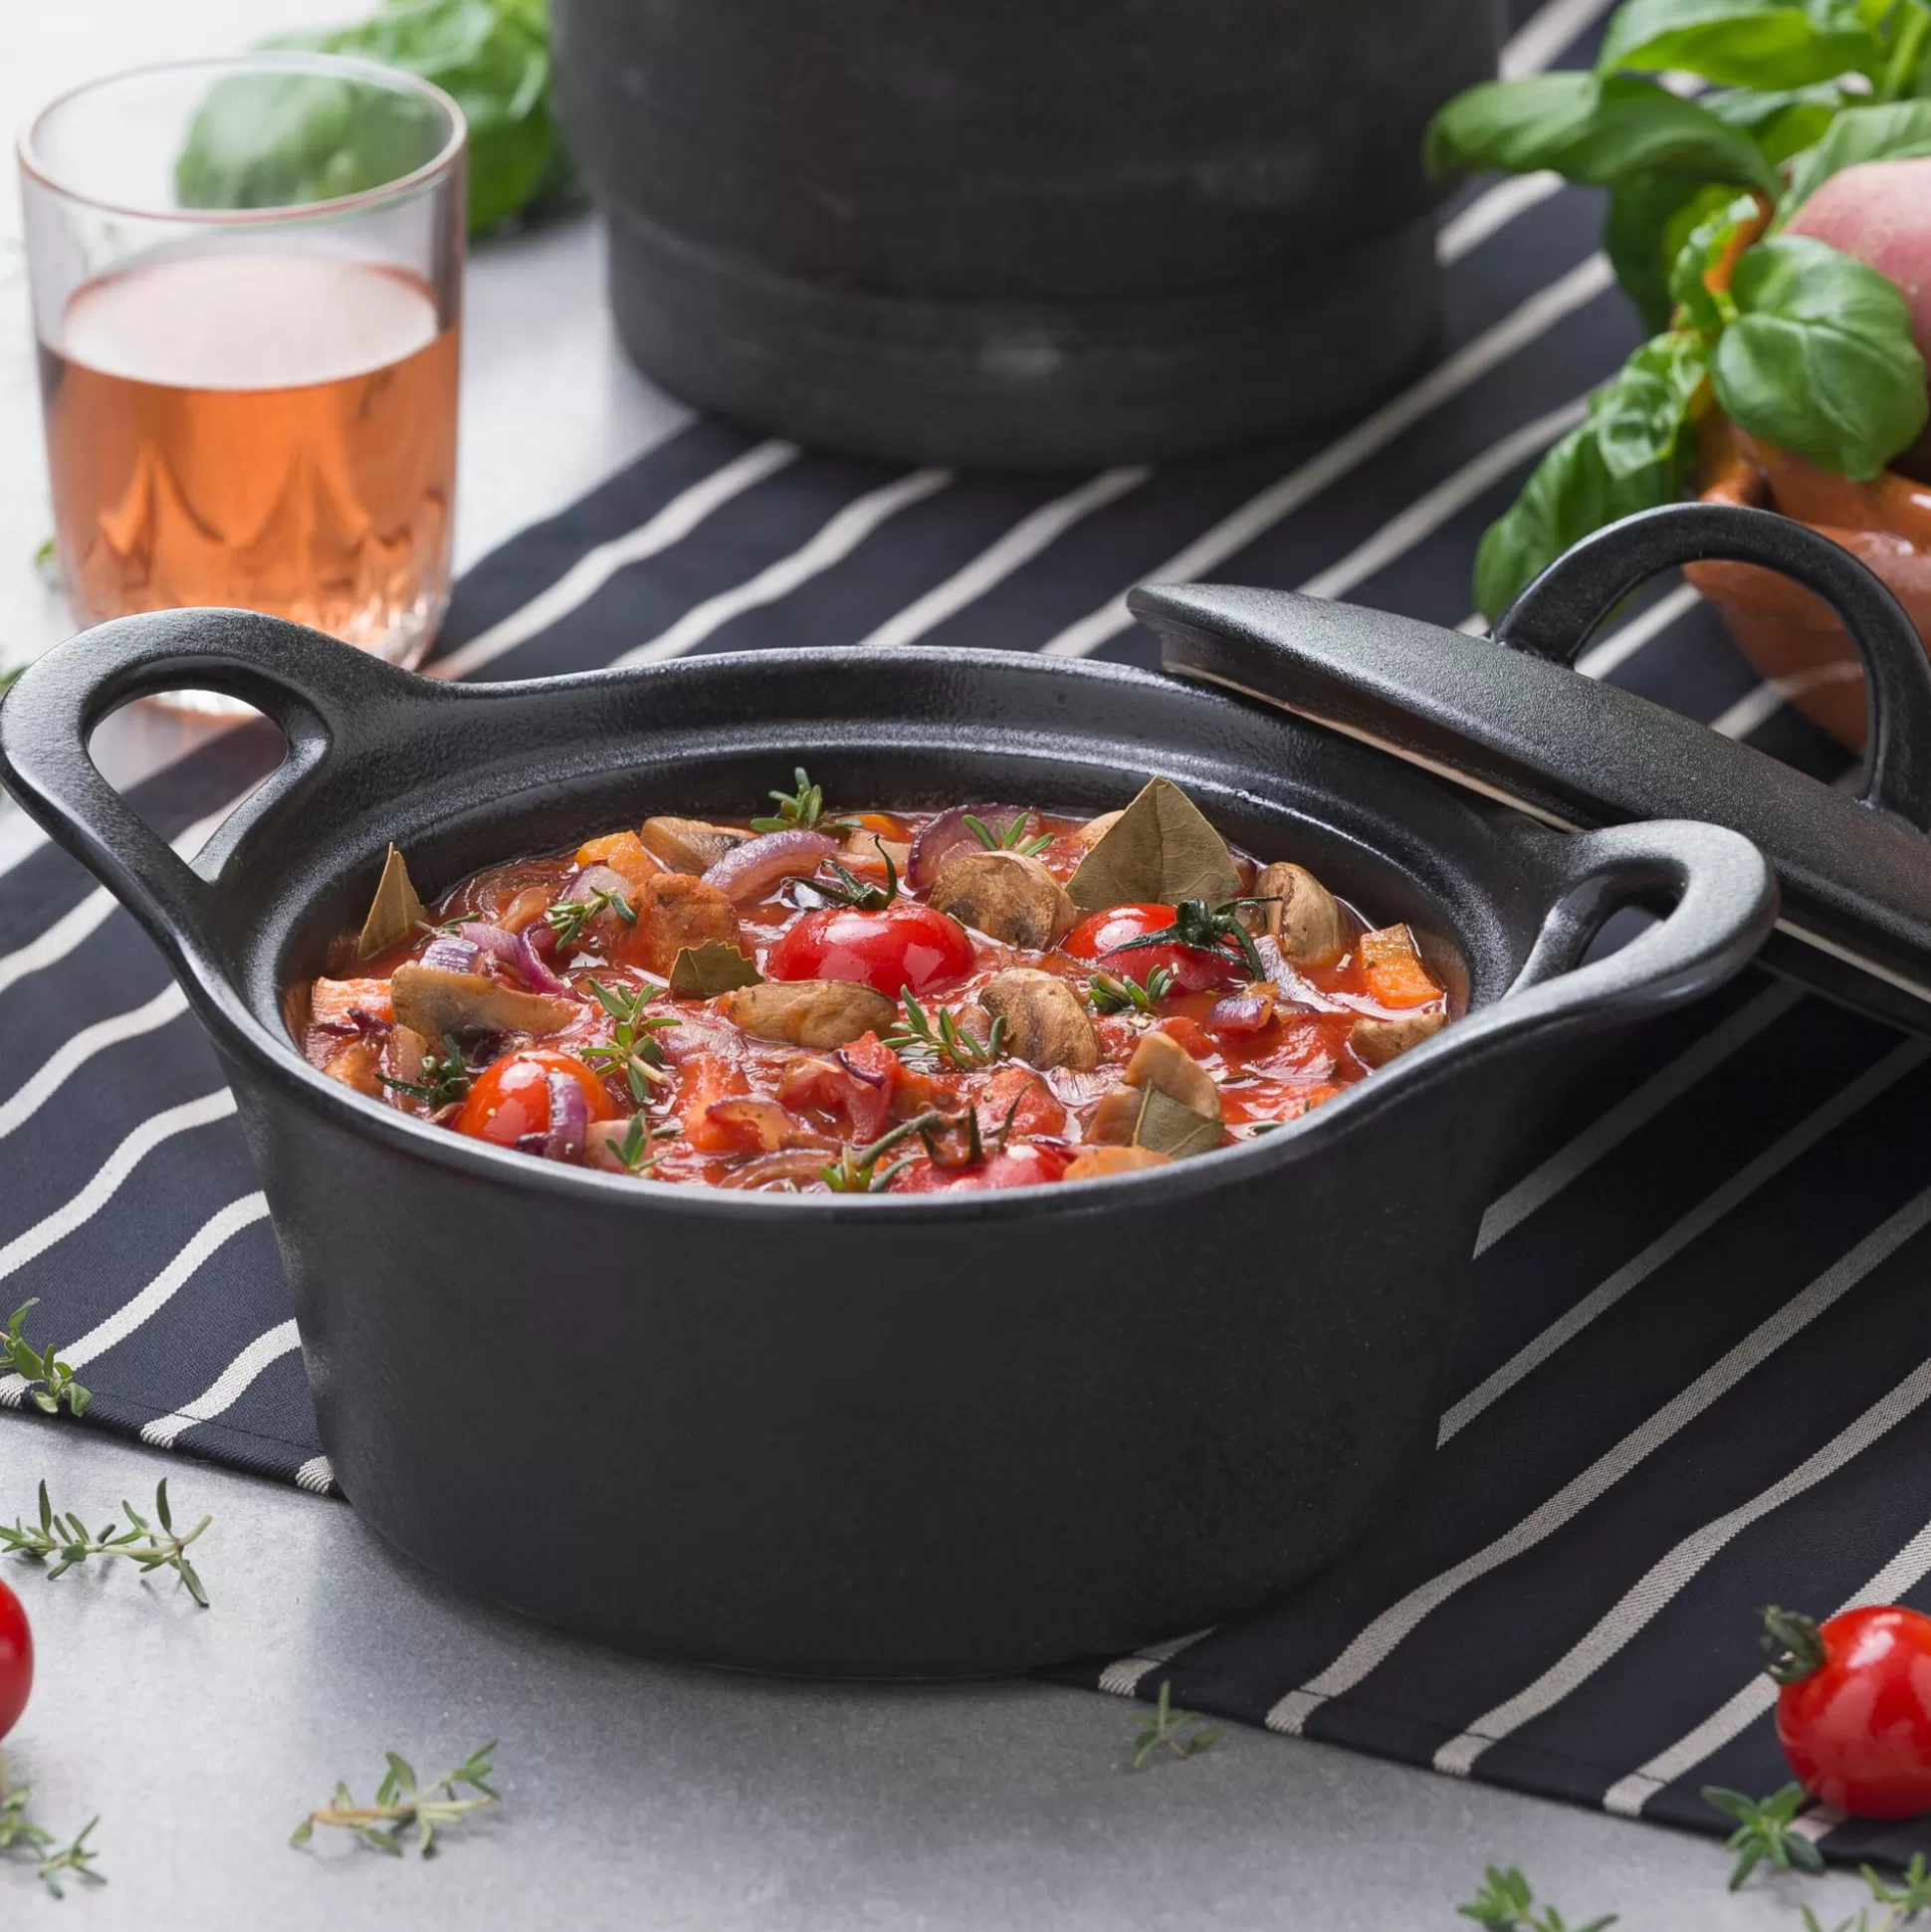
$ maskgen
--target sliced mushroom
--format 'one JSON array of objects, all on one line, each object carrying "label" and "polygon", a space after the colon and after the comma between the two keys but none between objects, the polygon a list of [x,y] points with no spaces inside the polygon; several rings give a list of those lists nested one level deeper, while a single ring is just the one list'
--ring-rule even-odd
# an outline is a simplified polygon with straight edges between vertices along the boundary
[{"label": "sliced mushroom", "polygon": [[1065,1181],[1077,1181],[1145,1170],[1172,1164],[1172,1158],[1153,1149],[1129,1145],[1108,1145],[1089,1148],[1070,1163],[1063,1176]]},{"label": "sliced mushroom", "polygon": [[833,980],[767,981],[727,994],[726,1012],[745,1031],[758,1037],[811,1047],[837,1047],[889,1026],[897,1013],[896,1002],[865,984]]},{"label": "sliced mushroom", "polygon": [[746,842],[748,834],[703,821],[672,816],[659,816],[646,819],[641,828],[641,839],[646,848],[674,873],[700,875],[733,848]]},{"label": "sliced mushroom", "polygon": [[1378,1018],[1365,1015],[1356,1019],[1350,1033],[1350,1042],[1357,1056],[1372,1068],[1378,1068],[1429,1038],[1446,1024],[1447,1014],[1440,1007],[1405,1014],[1397,1018]]},{"label": "sliced mushroom", "polygon": [[1286,960],[1297,965],[1323,964],[1338,959],[1348,946],[1348,926],[1340,904],[1312,874],[1298,864],[1278,863],[1263,867],[1254,882],[1251,896],[1269,903],[1248,909],[1253,929],[1275,940]]},{"label": "sliced mushroom", "polygon": [[1203,1067],[1170,1034],[1156,1029],[1144,1034],[1128,1063],[1123,1078],[1130,1087],[1154,1087],[1197,1113],[1217,1119],[1221,1114],[1219,1087]]},{"label": "sliced mushroom", "polygon": [[1057,880],[1037,859],[1013,851],[964,851],[946,861],[929,893],[929,904],[994,939],[1029,950],[1044,951],[1069,932],[1078,919],[1077,909]]},{"label": "sliced mushroom", "polygon": [[635,900],[636,923],[618,943],[620,956],[657,973],[669,974],[681,950],[696,951],[713,941],[750,956],[731,900],[719,888],[689,874],[669,872],[647,881]]},{"label": "sliced mushroom", "polygon": [[1065,981],[1049,972],[1033,968],[1009,968],[996,973],[980,991],[977,1002],[996,1020],[1004,1021],[1004,1043],[1014,1057],[1042,1070],[1061,1066],[1088,1071],[1097,1065],[1098,1047],[1094,1028],[1077,995]]},{"label": "sliced mushroom", "polygon": [[441,1040],[446,1033],[461,1035],[516,1032],[541,1036],[562,1029],[578,1015],[577,1004],[565,999],[515,990],[480,973],[460,971],[407,963],[397,968],[390,982],[395,1021],[429,1040]]},{"label": "sliced mushroom", "polygon": [[1088,821],[1072,835],[1074,842],[1090,850],[1123,816],[1124,808],[1102,814]]}]

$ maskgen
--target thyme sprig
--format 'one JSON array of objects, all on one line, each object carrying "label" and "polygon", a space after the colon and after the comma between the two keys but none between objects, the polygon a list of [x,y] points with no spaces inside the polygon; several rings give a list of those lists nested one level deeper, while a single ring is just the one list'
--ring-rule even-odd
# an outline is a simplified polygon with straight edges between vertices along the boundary
[{"label": "thyme sprig", "polygon": [[1175,922],[1168,927],[1126,942],[1110,950],[1113,954],[1165,945],[1177,944],[1211,952],[1223,951],[1223,942],[1231,941],[1255,980],[1271,977],[1238,914],[1245,910],[1276,902],[1271,898],[1241,897],[1211,908],[1202,900],[1182,900],[1177,905]]},{"label": "thyme sprig", "polygon": [[[387,1768],[371,1805],[358,1805],[346,1784],[338,1783],[329,1804],[311,1813],[296,1827],[289,1842],[297,1847],[309,1844],[318,1826],[347,1830],[370,1849],[401,1857],[411,1836],[422,1857],[435,1855],[438,1832],[460,1823],[470,1815],[500,1802],[500,1796],[487,1781],[493,1774],[494,1740],[472,1754],[467,1761],[425,1789],[419,1787],[417,1776],[408,1762],[392,1751],[385,1753]],[[478,1795],[465,1798],[458,1795],[465,1787]]]},{"label": "thyme sprig", "polygon": [[175,1532],[165,1478],[157,1485],[153,1524],[124,1500],[120,1506],[127,1525],[124,1529],[114,1520],[95,1533],[77,1513],[54,1510],[46,1481],[40,1483],[38,1523],[0,1524],[0,1551],[48,1566],[49,1582],[94,1557],[121,1558],[134,1562],[143,1576],[162,1569],[172,1570],[193,1601],[204,1610],[209,1602],[205,1589],[186,1552],[213,1523],[209,1515],[184,1534]]},{"label": "thyme sprig", "polygon": [[614,1150],[626,1173],[633,1176],[648,1176],[654,1170],[657,1160],[652,1129],[646,1111],[640,1107],[630,1118],[623,1137]]},{"label": "thyme sprig", "polygon": [[887,877],[884,886],[857,878],[847,867],[835,860],[826,859],[821,867],[836,876],[830,881],[815,876],[809,883],[811,891],[831,904],[867,911],[882,911],[895,901],[899,893],[899,880],[895,865],[881,838],[873,833],[873,840],[885,865]]},{"label": "thyme sprig", "polygon": [[613,911],[625,925],[635,926],[638,915],[623,893],[617,889],[592,887],[587,900],[564,900],[553,903],[544,913],[544,921],[554,935],[559,948],[573,948],[586,924],[606,911]]},{"label": "thyme sprig", "polygon": [[434,1111],[466,1099],[473,1077],[466,1063],[459,1043],[453,1034],[445,1033],[443,1055],[425,1054],[414,1081],[404,1081],[378,1075],[381,1085],[422,1101]]},{"label": "thyme sprig", "polygon": [[914,1135],[923,1135],[948,1123],[949,1117],[935,1109],[900,1123],[864,1147],[843,1146],[837,1161],[821,1168],[821,1177],[832,1191],[850,1193],[878,1193],[886,1191],[895,1176],[918,1157],[910,1156],[881,1171],[878,1165],[883,1156]]},{"label": "thyme sprig", "polygon": [[37,1874],[56,1899],[64,1897],[61,1881],[63,1874],[98,1884],[107,1882],[105,1875],[93,1866],[98,1853],[88,1846],[87,1840],[100,1822],[93,1818],[69,1844],[59,1848],[56,1836],[32,1818],[28,1810],[32,1787],[10,1785],[4,1756],[0,1756],[0,1856],[23,1853],[37,1862]]},{"label": "thyme sprig", "polygon": [[1703,1800],[1736,1822],[1737,1827],[1725,1841],[1738,1855],[1729,1880],[1729,1890],[1739,1890],[1759,1863],[1767,1861],[1776,1869],[1784,1872],[1795,1867],[1815,1873],[1824,1870],[1823,1853],[1810,1837],[1792,1827],[1799,1813],[1809,1800],[1802,1785],[1793,1783],[1759,1802],[1730,1789],[1712,1786],[1702,1789]]},{"label": "thyme sprig", "polygon": [[1027,824],[1035,822],[1033,813],[1027,809],[997,826],[989,825],[975,814],[966,813],[962,821],[985,850],[1012,850],[1024,856],[1035,856],[1052,845],[1053,839],[1050,834],[1027,836]]},{"label": "thyme sprig", "polygon": [[1171,1680],[1163,1678],[1157,1705],[1137,1736],[1132,1768],[1140,1771],[1163,1749],[1180,1759],[1185,1759],[1207,1751],[1222,1734],[1218,1727],[1205,1726],[1197,1714],[1174,1708],[1171,1701]]},{"label": "thyme sprig", "polygon": [[927,1071],[943,1063],[961,1071],[972,1071],[993,1063],[1003,1051],[1006,1025],[1003,1017],[994,1018],[985,1041],[960,1028],[952,1014],[943,1010],[930,1017],[907,985],[901,992],[905,1018],[882,1042],[906,1064]]},{"label": "thyme sprig", "polygon": [[25,1338],[22,1331],[27,1314],[40,1303],[37,1297],[24,1302],[13,1312],[0,1336],[0,1362],[28,1383],[27,1395],[37,1408],[50,1415],[55,1414],[64,1400],[73,1416],[84,1414],[92,1399],[91,1392],[77,1382],[71,1365],[60,1359],[53,1345],[37,1351]]},{"label": "thyme sprig", "polygon": [[1605,1915],[1573,1928],[1554,1906],[1536,1907],[1532,1888],[1519,1867],[1498,1867],[1492,1864],[1486,1867],[1485,1883],[1474,1899],[1457,1906],[1457,1913],[1495,1932],[1600,1932],[1618,1921],[1615,1914]]},{"label": "thyme sprig", "polygon": [[[1868,1863],[1860,1865],[1860,1871],[1876,1903],[1888,1908],[1879,1919],[1871,1919],[1868,1907],[1841,1921],[1828,1932],[1894,1932],[1931,1910],[1931,1873],[1923,1853],[1915,1853],[1903,1873],[1901,1889],[1889,1886]],[[1811,1907],[1805,1906],[1802,1913],[1805,1932],[1827,1932]]]},{"label": "thyme sprig", "polygon": [[606,1013],[616,1022],[610,1042],[587,1047],[580,1056],[604,1072],[622,1071],[632,1096],[641,1108],[650,1100],[654,1088],[670,1081],[656,1032],[680,1023],[674,1013],[651,1014],[645,1010],[664,990],[657,986],[611,987],[593,978],[584,981]]},{"label": "thyme sprig", "polygon": [[789,793],[774,789],[768,794],[777,805],[777,815],[755,818],[750,821],[753,830],[763,833],[793,830],[851,831],[854,827],[852,821],[840,819],[823,820],[823,795],[821,786],[811,783],[804,767],[794,768],[795,790]]},{"label": "thyme sprig", "polygon": [[1177,976],[1173,969],[1164,966],[1155,966],[1142,983],[1125,974],[1095,973],[1089,982],[1088,993],[1093,1008],[1104,1016],[1132,1010],[1153,1012],[1172,989]]}]

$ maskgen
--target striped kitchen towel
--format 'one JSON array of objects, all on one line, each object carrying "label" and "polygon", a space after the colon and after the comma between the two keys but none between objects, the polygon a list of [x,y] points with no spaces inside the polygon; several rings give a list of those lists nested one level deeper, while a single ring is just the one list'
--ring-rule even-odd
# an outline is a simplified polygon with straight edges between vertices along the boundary
[{"label": "striped kitchen towel", "polygon": [[[1754,975],[1654,1032],[1647,1055],[1583,1098],[1487,1210],[1476,1267],[1478,1291],[1432,1467],[1397,1520],[1332,1572],[1268,1610],[1151,1654],[1068,1667],[1062,1677],[1148,1698],[1165,1679],[1186,1706],[1624,1812],[1713,1827],[1694,1793],[1712,1780],[1760,1792],[1783,1781],[1753,1647],[1753,1609],[1770,1598],[1822,1611],[1861,1596],[1931,1603],[1930,1046]],[[434,668],[446,676],[506,678],[778,645],[916,643],[1153,662],[1121,599],[1137,580],[1218,577],[1352,599],[1451,625],[1469,617],[1468,568],[1480,533],[1640,332],[1596,244],[1600,197],[1533,176],[1463,189],[1440,226],[1445,302],[1439,360],[1356,424],[1208,460],[1074,476],[966,476],[824,456],[702,420],[477,566],[460,585]],[[166,1447],[327,1490],[282,1272],[222,1072],[152,947],[77,866],[43,843],[0,876],[0,1309],[38,1295],[37,1336],[58,1339],[97,1396],[89,1421]],[[1741,661],[1691,593],[1659,592],[1590,649],[1585,667],[1826,776],[1842,758]],[[139,788],[143,811],[186,850],[278,753],[263,734],[241,731]],[[1608,0],[1550,0],[1509,43],[1510,72],[1588,61]],[[1846,1825],[1817,1812],[1805,1824],[1833,1854],[1901,1856],[1931,1832]],[[0,1439],[17,1474],[27,1422],[3,1421]]]}]

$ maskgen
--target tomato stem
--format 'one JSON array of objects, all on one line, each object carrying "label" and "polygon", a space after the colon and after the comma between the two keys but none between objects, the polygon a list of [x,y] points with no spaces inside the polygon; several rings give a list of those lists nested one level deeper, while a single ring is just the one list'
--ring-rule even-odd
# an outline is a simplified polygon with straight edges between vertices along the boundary
[{"label": "tomato stem", "polygon": [[1765,1672],[1782,1687],[1800,1682],[1822,1669],[1826,1659],[1825,1647],[1817,1621],[1807,1615],[1771,1606],[1761,1611],[1765,1627],[1759,1643],[1766,1657]]}]

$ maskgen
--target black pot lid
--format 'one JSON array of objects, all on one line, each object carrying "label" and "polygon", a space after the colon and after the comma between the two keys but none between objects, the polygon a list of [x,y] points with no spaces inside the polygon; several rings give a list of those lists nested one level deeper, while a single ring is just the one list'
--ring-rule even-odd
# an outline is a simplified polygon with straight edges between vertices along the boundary
[{"label": "black pot lid", "polygon": [[[1216,586],[1144,586],[1129,597],[1134,612],[1160,634],[1168,671],[1213,682],[1340,731],[1567,830],[1649,818],[1704,819],[1745,832],[1778,869],[1784,908],[1765,963],[1897,1022],[1931,1033],[1931,665],[1909,617],[1881,581],[1846,550],[1799,523],[1765,511],[1691,504],[1645,512],[1586,537],[1531,585],[1487,638],[1294,593]],[[1870,748],[1860,793],[1837,789],[1635,695],[1585,677],[1569,668],[1600,622],[1644,581],[1673,564],[1723,558],[1763,565],[1795,578],[1833,606],[1862,655],[1870,698]]]}]

